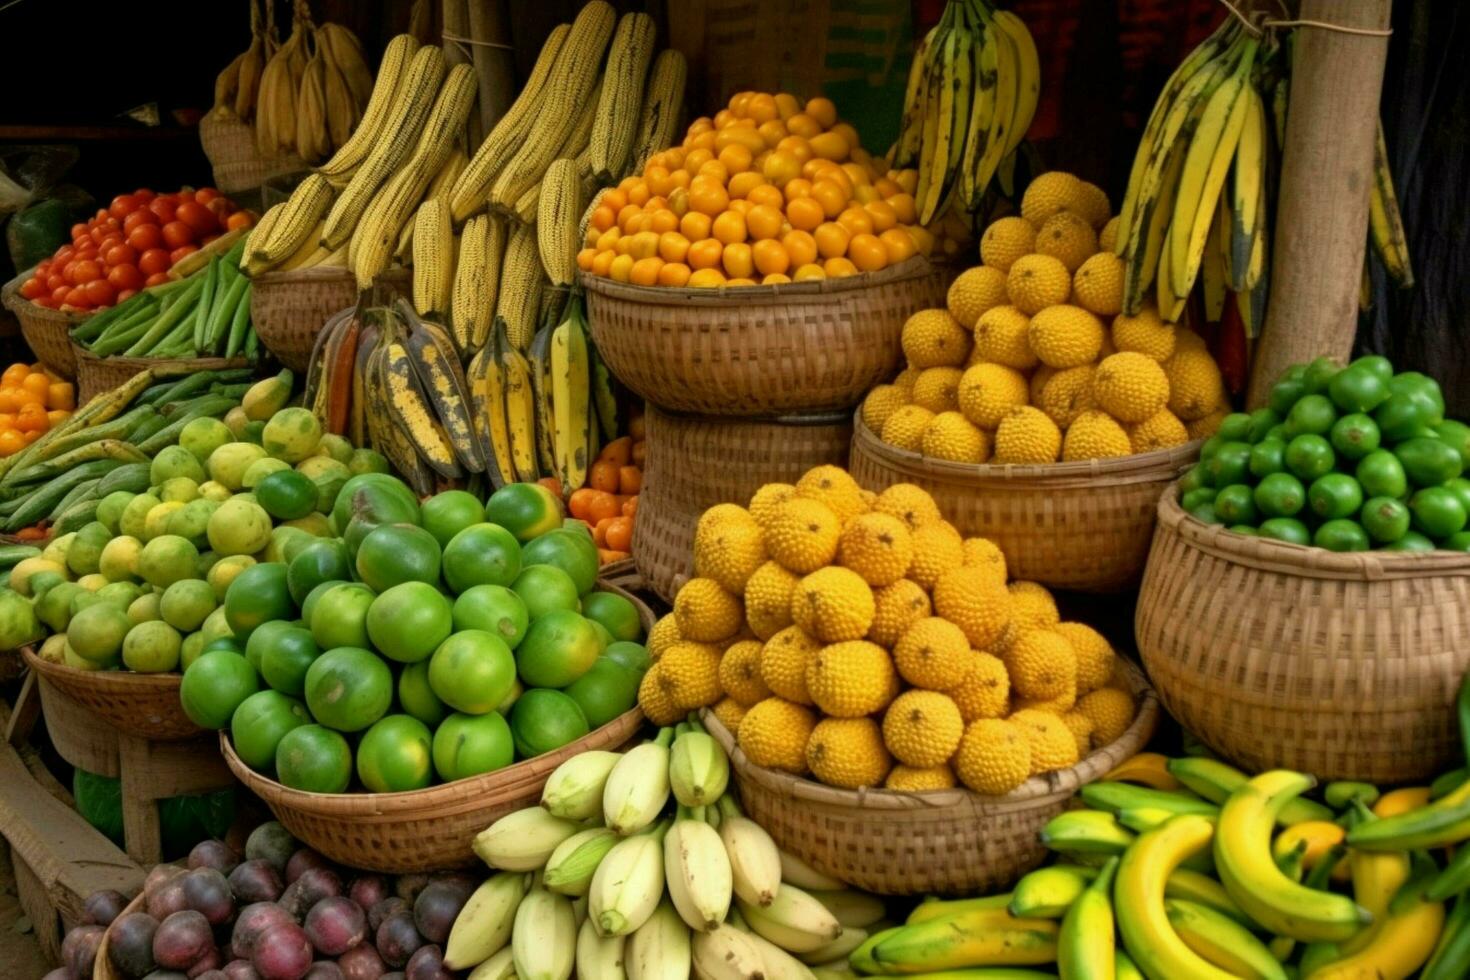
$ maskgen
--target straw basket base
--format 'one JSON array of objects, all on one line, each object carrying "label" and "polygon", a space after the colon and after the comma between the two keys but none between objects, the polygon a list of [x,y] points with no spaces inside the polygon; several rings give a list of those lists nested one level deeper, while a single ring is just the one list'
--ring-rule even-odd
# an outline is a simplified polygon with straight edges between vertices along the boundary
[{"label": "straw basket base", "polygon": [[54,373],[67,380],[75,380],[77,368],[69,331],[91,314],[65,312],[36,305],[19,294],[19,288],[30,275],[28,270],[0,288],[0,302],[16,316],[26,343],[39,361]]},{"label": "straw basket base", "polygon": [[227,194],[258,188],[269,177],[302,169],[306,164],[295,154],[264,159],[256,147],[254,127],[242,121],[232,113],[222,117],[211,111],[200,121],[199,128],[202,148],[211,165],[215,187]]},{"label": "straw basket base", "polygon": [[1427,554],[1374,552],[1343,554],[1236,534],[1185,515],[1172,487],[1158,505],[1159,522],[1137,604],[1136,637],[1144,663],[1168,712],[1215,750],[1252,771],[1284,767],[1331,779],[1400,782],[1426,779],[1462,762],[1453,706],[1462,675],[1469,666],[1470,555],[1446,552]]},{"label": "straw basket base", "polygon": [[1043,465],[979,465],[942,461],[883,443],[863,422],[860,411],[855,421],[851,460],[852,475],[863,488],[879,491],[898,483],[913,483],[931,493],[944,516],[964,535],[990,538],[1003,550],[1011,578],[1039,582],[1050,587],[1087,592],[1118,592],[1132,587],[1141,575],[1151,539],[1159,493],[1198,457],[1198,443],[1116,459]]},{"label": "straw basket base", "polygon": [[100,721],[120,733],[154,741],[169,741],[199,737],[206,732],[185,715],[178,699],[182,674],[143,674],[124,671],[85,671],[41,659],[30,647],[21,649],[26,664],[46,682],[89,711]]},{"label": "straw basket base", "polygon": [[[317,336],[332,315],[355,304],[359,298],[356,281],[350,270],[334,267],[317,267],[306,269],[262,273],[253,280],[251,292],[251,320],[263,346],[284,366],[304,375],[308,370]],[[395,268],[382,274],[378,279],[385,285],[401,291],[406,288],[410,276],[405,269]]]},{"label": "straw basket base", "polygon": [[669,602],[693,572],[692,548],[696,524],[705,509],[724,501],[744,505],[761,485],[772,482],[794,482],[810,468],[824,464],[845,465],[851,429],[847,415],[792,417],[776,420],[751,420],[677,415],[649,405],[646,411],[647,465],[632,551],[638,571],[654,592]]},{"label": "straw basket base", "polygon": [[251,362],[243,357],[228,358],[214,357],[160,359],[156,358],[115,356],[100,358],[73,343],[77,368],[78,403],[82,404],[99,394],[117,388],[143,370],[153,367],[167,367],[171,374],[182,375],[201,371],[220,370],[248,367]]},{"label": "straw basket base", "polygon": [[1141,673],[1130,664],[1128,674],[1139,697],[1137,715],[1120,739],[1095,751],[1072,768],[1035,776],[1005,797],[985,797],[961,788],[910,794],[884,790],[842,790],[751,764],[730,733],[711,712],[704,712],[704,724],[729,753],[745,813],[768,831],[778,846],[820,871],[867,891],[888,895],[941,894],[988,894],[1005,889],[1045,860],[1047,852],[1037,835],[1045,823],[1062,811],[1080,787],[1099,778],[1145,746],[1158,724],[1158,702]]}]

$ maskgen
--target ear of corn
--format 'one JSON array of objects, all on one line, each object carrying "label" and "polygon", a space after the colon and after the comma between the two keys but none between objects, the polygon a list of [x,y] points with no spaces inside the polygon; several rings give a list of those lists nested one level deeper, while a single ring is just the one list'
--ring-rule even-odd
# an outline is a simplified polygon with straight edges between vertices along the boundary
[{"label": "ear of corn", "polygon": [[318,225],[332,200],[333,190],[326,178],[314,173],[304,178],[292,192],[266,234],[258,240],[253,234],[248,244],[252,262],[252,271],[265,271],[287,260],[302,248],[313,229]]},{"label": "ear of corn", "polygon": [[475,350],[472,341],[477,332],[476,325],[480,320],[489,320],[491,307],[485,304],[486,259],[488,246],[489,218],[481,213],[469,219],[465,224],[461,233],[449,309],[449,323],[452,339],[462,356]]},{"label": "ear of corn", "polygon": [[415,216],[412,248],[413,262],[412,292],[415,310],[421,315],[431,316],[448,313],[454,277],[453,272],[455,256],[452,230],[447,206],[440,200],[430,197],[421,204]]},{"label": "ear of corn", "polygon": [[537,246],[536,225],[522,225],[509,235],[500,272],[495,315],[506,320],[509,342],[519,350],[527,349],[536,328],[544,276]]},{"label": "ear of corn", "polygon": [[[467,157],[462,146],[456,145],[432,179],[425,194],[425,198],[439,198],[448,209],[448,193],[454,182],[467,164]],[[394,256],[406,264],[411,254],[412,242],[412,224],[410,223],[402,230]]]},{"label": "ear of corn", "polygon": [[349,138],[328,161],[318,168],[318,172],[340,184],[344,184],[353,172],[367,157],[383,133],[401,81],[405,75],[407,66],[419,47],[417,40],[411,34],[402,34],[394,37],[386,47],[362,119]]},{"label": "ear of corn", "polygon": [[579,245],[578,224],[581,211],[580,198],[580,184],[574,160],[564,158],[553,162],[548,168],[542,181],[536,226],[536,238],[543,267],[552,284],[558,286],[570,285],[577,279],[576,253]]},{"label": "ear of corn", "polygon": [[590,162],[594,176],[605,182],[621,178],[629,162],[637,134],[645,80],[654,48],[655,26],[652,18],[645,13],[631,12],[624,15],[618,23],[608,55],[605,83],[602,88],[590,142]]},{"label": "ear of corn", "polygon": [[682,53],[674,49],[665,49],[654,59],[641,109],[634,152],[636,157],[631,168],[631,172],[642,172],[648,158],[653,154],[674,144],[682,109],[687,77],[687,63]]},{"label": "ear of corn", "polygon": [[[558,158],[575,158],[579,164],[586,165],[590,151],[589,142],[597,109],[596,91],[600,91],[603,83],[599,80],[594,94],[584,106],[573,131],[565,141]],[[544,180],[529,187],[516,202],[513,208],[513,217],[524,223],[535,222]],[[586,172],[590,177],[590,166],[585,166]]]}]

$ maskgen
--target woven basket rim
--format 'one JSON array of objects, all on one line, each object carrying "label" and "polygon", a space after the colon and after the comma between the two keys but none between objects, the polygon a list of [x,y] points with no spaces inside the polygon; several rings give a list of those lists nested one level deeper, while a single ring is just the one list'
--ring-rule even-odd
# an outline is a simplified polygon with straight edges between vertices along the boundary
[{"label": "woven basket rim", "polygon": [[36,304],[19,294],[20,288],[37,268],[32,266],[4,284],[0,289],[0,303],[19,317],[29,317],[36,320],[67,324],[70,328],[92,316],[93,312],[72,312],[54,309]]},{"label": "woven basket rim", "polygon": [[177,692],[182,680],[182,674],[172,672],[146,673],[124,670],[87,671],[64,664],[60,664],[40,658],[31,645],[25,645],[20,651],[27,664],[38,673],[77,687],[90,687],[101,693],[144,690],[172,690]]},{"label": "woven basket rim", "polygon": [[100,357],[80,345],[73,338],[71,345],[79,363],[86,362],[121,368],[135,367],[137,371],[164,365],[177,368],[176,373],[203,370],[248,367],[253,363],[248,358],[241,356],[230,358],[215,356],[180,358],[129,357],[118,355]]},{"label": "woven basket rim", "polygon": [[1118,485],[1152,482],[1164,477],[1177,477],[1197,456],[1202,440],[1196,440],[1177,446],[1115,458],[1040,464],[972,464],[935,459],[911,450],[900,449],[884,442],[865,424],[860,406],[854,413],[854,442],[862,441],[863,448],[902,472],[976,484],[1004,484],[1013,489],[1024,489],[1026,484],[1034,484],[1038,490],[1094,486],[1099,483]]},{"label": "woven basket rim", "polygon": [[925,257],[916,255],[898,264],[875,272],[845,277],[767,285],[737,286],[720,286],[712,288],[659,287],[628,284],[584,272],[580,273],[580,284],[585,292],[614,299],[643,304],[687,306],[765,305],[821,302],[832,295],[856,291],[875,286],[930,276],[935,266]]},{"label": "woven basket rim", "polygon": [[679,411],[658,406],[650,402],[649,407],[656,409],[660,414],[688,423],[709,423],[723,425],[776,425],[796,427],[800,426],[809,427],[846,425],[852,414],[847,410],[830,411],[779,413],[767,415],[747,416],[716,415],[707,413]]},{"label": "woven basket rim", "polygon": [[1367,581],[1440,576],[1470,576],[1470,552],[1445,551],[1415,552],[1368,551],[1364,552],[1335,552],[1322,548],[1236,533],[1221,525],[1209,525],[1188,514],[1179,503],[1178,481],[1165,488],[1157,507],[1159,531],[1168,528],[1194,547],[1219,559],[1264,571],[1315,579]]},{"label": "woven basket rim", "polygon": [[829,786],[809,779],[754,765],[736,743],[734,736],[709,709],[701,709],[703,724],[728,753],[733,768],[743,777],[752,779],[766,789],[794,799],[838,807],[896,812],[948,808],[969,801],[992,809],[1028,807],[1071,796],[1079,786],[1099,778],[1123,761],[1142,750],[1156,728],[1160,709],[1158,697],[1141,670],[1129,660],[1120,656],[1139,704],[1132,722],[1118,739],[1094,751],[1071,767],[1034,776],[1005,796],[984,796],[963,787],[914,793],[876,788],[850,790]]}]

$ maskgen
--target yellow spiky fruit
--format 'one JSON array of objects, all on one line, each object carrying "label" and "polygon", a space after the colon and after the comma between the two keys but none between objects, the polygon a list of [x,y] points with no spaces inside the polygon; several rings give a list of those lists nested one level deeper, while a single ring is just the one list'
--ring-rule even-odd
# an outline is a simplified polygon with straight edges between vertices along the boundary
[{"label": "yellow spiky fruit", "polygon": [[961,566],[945,572],[937,581],[931,592],[936,614],[958,627],[967,641],[968,646],[977,649],[988,649],[1002,636],[1011,618],[1011,597],[1003,582],[997,579],[993,571],[982,568]]},{"label": "yellow spiky fruit", "polygon": [[934,416],[925,428],[921,444],[921,451],[925,456],[948,461],[978,464],[986,462],[991,455],[991,442],[989,434],[972,423],[959,411],[946,411]]},{"label": "yellow spiky fruit", "polygon": [[715,717],[732,734],[736,733],[747,711],[746,707],[740,704],[732,698],[727,697],[716,703],[711,710]]},{"label": "yellow spiky fruit", "polygon": [[964,540],[962,546],[964,567],[980,569],[1000,584],[1004,585],[1008,574],[1005,555],[998,545],[990,539],[981,537],[972,537]]},{"label": "yellow spiky fruit", "polygon": [[971,649],[961,628],[945,619],[933,616],[916,621],[900,636],[893,649],[893,658],[900,675],[910,686],[942,692],[957,686],[971,673],[973,657]]},{"label": "yellow spiky fruit", "polygon": [[1088,755],[1092,747],[1093,724],[1090,719],[1075,710],[1064,712],[1060,717],[1062,721],[1071,732],[1076,741],[1077,751],[1079,759],[1084,758]]},{"label": "yellow spiky fruit", "polygon": [[1058,426],[1040,409],[1030,406],[1018,406],[1011,409],[1001,421],[995,436],[991,460],[996,463],[1041,464],[1056,462],[1060,452],[1062,437]]},{"label": "yellow spiky fruit", "polygon": [[1021,785],[1031,774],[1030,740],[1021,727],[1003,719],[977,719],[967,726],[954,760],[954,768],[959,779],[971,790],[986,795],[1001,796],[1009,793]]},{"label": "yellow spiky fruit", "polygon": [[926,591],[917,583],[909,579],[902,579],[876,590],[874,619],[867,638],[887,649],[892,649],[907,629],[917,622],[929,616],[932,611],[931,601]]},{"label": "yellow spiky fruit", "polygon": [[737,741],[746,756],[753,764],[801,775],[805,773],[807,743],[817,722],[816,716],[809,708],[773,696],[747,709],[739,727]]},{"label": "yellow spiky fruit", "polygon": [[774,694],[786,700],[801,704],[812,704],[806,685],[806,670],[811,659],[822,645],[795,625],[782,630],[766,641],[762,649],[760,668],[762,679]]},{"label": "yellow spiky fruit", "polygon": [[696,535],[703,528],[710,528],[714,526],[726,524],[749,524],[754,522],[753,515],[745,508],[733,503],[720,503],[710,507],[702,514],[696,526]]},{"label": "yellow spiky fruit", "polygon": [[1039,365],[1032,373],[1028,383],[1028,395],[1029,403],[1039,405],[1042,393],[1046,385],[1057,372],[1052,368],[1045,365]]},{"label": "yellow spiky fruit", "polygon": [[1073,199],[1073,206],[1078,214],[1088,222],[1093,229],[1102,229],[1109,221],[1111,210],[1106,192],[1099,186],[1087,181],[1081,181]]},{"label": "yellow spiky fruit", "polygon": [[821,465],[808,470],[795,484],[797,496],[819,501],[825,505],[844,523],[856,516],[867,511],[868,507],[862,496],[861,488],[847,471],[834,465]]},{"label": "yellow spiky fruit", "polygon": [[670,703],[682,713],[712,705],[724,695],[719,678],[719,671],[722,655],[718,647],[705,643],[683,641],[669,648],[659,662],[660,684]]},{"label": "yellow spiky fruit", "polygon": [[1176,326],[1176,347],[1181,350],[1185,349],[1206,350],[1207,345],[1204,339],[1196,332],[1192,328]]},{"label": "yellow spiky fruit", "polygon": [[980,317],[989,310],[1007,302],[1006,277],[1004,270],[987,265],[981,265],[962,272],[951,285],[947,294],[947,307],[952,315],[965,329],[973,329]]},{"label": "yellow spiky fruit", "polygon": [[1028,336],[1030,318],[1016,306],[1002,305],[991,308],[979,318],[973,330],[974,344],[971,360],[975,363],[991,362],[1019,370],[1026,370],[1037,366],[1038,358],[1031,346]]},{"label": "yellow spiky fruit", "polygon": [[1132,722],[1134,715],[1134,699],[1128,692],[1112,687],[1102,687],[1082,696],[1077,703],[1076,710],[1092,721],[1094,745],[1102,746],[1110,744],[1122,735]]},{"label": "yellow spiky fruit", "polygon": [[755,523],[764,530],[772,522],[777,507],[796,496],[795,486],[784,483],[769,483],[763,485],[752,495],[748,511]]},{"label": "yellow spiky fruit", "polygon": [[883,384],[875,387],[864,397],[861,410],[862,419],[869,429],[875,433],[880,433],[888,418],[899,408],[908,403],[908,397],[902,388],[891,384]]},{"label": "yellow spiky fruit", "polygon": [[825,644],[864,638],[871,625],[874,613],[874,600],[870,586],[855,571],[839,566],[828,566],[802,578],[792,596],[791,609],[793,622],[809,635]]},{"label": "yellow spiky fruit", "polygon": [[1232,411],[1228,405],[1217,409],[1198,419],[1186,423],[1186,431],[1191,440],[1207,439],[1215,435],[1224,419]]},{"label": "yellow spiky fruit", "polygon": [[1035,248],[1037,254],[1049,255],[1060,260],[1070,273],[1076,272],[1083,262],[1098,251],[1095,229],[1083,218],[1068,211],[1062,211],[1047,219],[1038,230]]},{"label": "yellow spiky fruit", "polygon": [[752,632],[761,640],[766,640],[791,624],[791,598],[800,577],[773,561],[767,561],[756,570],[747,581],[743,596],[747,621]]},{"label": "yellow spiky fruit", "polygon": [[1094,407],[1091,390],[1092,377],[1095,369],[1090,363],[1054,372],[1042,388],[1039,399],[1034,402],[1058,427],[1066,429],[1083,413]]},{"label": "yellow spiky fruit", "polygon": [[930,410],[914,404],[909,404],[901,407],[894,412],[885,423],[880,435],[882,441],[897,448],[921,453],[924,430],[935,415]]},{"label": "yellow spiky fruit", "polygon": [[1107,221],[1099,233],[1099,248],[1104,251],[1116,252],[1117,234],[1120,219],[1117,215],[1113,215]]},{"label": "yellow spiky fruit", "polygon": [[1164,409],[1147,419],[1128,428],[1128,436],[1134,453],[1143,453],[1159,449],[1182,445],[1190,440],[1189,434],[1184,424],[1169,409]]},{"label": "yellow spiky fruit", "polygon": [[1171,386],[1162,366],[1148,356],[1135,352],[1121,351],[1104,359],[1098,366],[1093,376],[1093,396],[1097,406],[1119,421],[1125,423],[1141,422],[1163,409],[1170,399]]},{"label": "yellow spiky fruit", "polygon": [[671,700],[663,686],[663,674],[659,663],[654,663],[645,673],[639,685],[638,704],[650,721],[658,725],[670,725],[685,718],[686,711],[680,708]]},{"label": "yellow spiky fruit", "polygon": [[1062,457],[1063,462],[1122,457],[1136,452],[1128,432],[1110,416],[1098,410],[1088,410],[1078,414],[1067,429],[1063,442]]},{"label": "yellow spiky fruit", "polygon": [[990,224],[982,234],[979,247],[981,259],[985,265],[1006,274],[1016,260],[1035,251],[1036,227],[1022,217],[1009,216],[998,219]]},{"label": "yellow spiky fruit", "polygon": [[888,652],[870,641],[857,640],[825,645],[813,655],[807,665],[806,686],[813,703],[828,716],[850,718],[873,714],[884,709],[898,692],[898,678]]},{"label": "yellow spiky fruit", "polygon": [[910,366],[920,369],[939,366],[961,366],[969,354],[971,343],[969,332],[944,308],[922,310],[910,316],[903,326],[900,339],[904,354]]},{"label": "yellow spiky fruit", "polygon": [[889,514],[874,512],[861,515],[845,526],[839,541],[838,562],[858,575],[870,586],[879,587],[888,585],[901,579],[907,572],[913,556],[913,546],[910,532],[903,522]]},{"label": "yellow spiky fruit", "polygon": [[718,673],[719,683],[725,694],[743,706],[749,707],[770,696],[771,692],[761,676],[762,642],[755,640],[737,642],[725,650],[719,664]]},{"label": "yellow spiky fruit", "polygon": [[1178,329],[1162,319],[1152,304],[1144,306],[1135,316],[1119,313],[1112,320],[1111,337],[1114,347],[1119,351],[1129,351],[1143,354],[1160,363],[1167,361],[1173,355],[1178,339]]},{"label": "yellow spiky fruit", "polygon": [[960,410],[971,422],[980,428],[993,431],[1012,409],[1028,404],[1029,389],[1025,376],[1014,369],[995,363],[980,363],[967,368],[961,378],[958,394]]},{"label": "yellow spiky fruit", "polygon": [[956,367],[937,367],[923,370],[915,382],[911,402],[936,414],[958,410],[958,387],[963,371]]},{"label": "yellow spiky fruit", "polygon": [[1058,370],[1091,364],[1097,358],[1105,334],[1103,324],[1095,315],[1080,307],[1063,303],[1042,309],[1029,320],[1028,339],[1031,348],[1042,362]]},{"label": "yellow spiky fruit", "polygon": [[695,576],[712,579],[728,592],[738,596],[742,593],[749,578],[766,560],[763,534],[752,518],[748,521],[729,520],[707,524],[702,521],[695,535],[693,553]]},{"label": "yellow spiky fruit", "polygon": [[1205,349],[1179,349],[1164,364],[1163,369],[1168,387],[1167,407],[1181,420],[1187,422],[1201,418],[1228,401],[1220,371],[1216,363]]},{"label": "yellow spiky fruit", "polygon": [[906,399],[911,395],[914,382],[918,375],[919,369],[912,367],[906,367],[896,375],[891,383],[903,391],[905,395]]},{"label": "yellow spiky fruit", "polygon": [[1071,272],[1062,261],[1052,256],[1034,253],[1017,259],[1012,265],[1007,276],[1007,293],[1011,303],[1029,316],[1033,315],[1046,307],[1066,302],[1071,290]]},{"label": "yellow spiky fruit", "polygon": [[913,533],[914,554],[907,576],[928,590],[932,590],[942,575],[963,565],[964,555],[962,538],[946,523],[938,522],[924,526]]},{"label": "yellow spiky fruit", "polygon": [[743,608],[740,600],[710,578],[692,578],[681,587],[674,600],[674,614],[681,636],[687,640],[710,643],[718,642],[736,634],[744,623]]},{"label": "yellow spiky fruit", "polygon": [[899,695],[885,712],[882,727],[883,740],[892,756],[906,765],[918,768],[929,768],[943,765],[952,757],[964,733],[964,722],[955,703],[943,693],[925,690],[912,690]]},{"label": "yellow spiky fruit", "polygon": [[1003,658],[1011,679],[1011,687],[1014,697],[1032,700],[1047,700],[1064,696],[1070,689],[1075,698],[1076,657],[1069,643],[1059,634],[1050,630],[1031,629],[1019,631]]},{"label": "yellow spiky fruit", "polygon": [[683,639],[678,627],[677,618],[671,613],[660,618],[650,630],[646,642],[646,647],[653,662],[657,662],[669,646]]},{"label": "yellow spiky fruit", "polygon": [[993,654],[982,651],[973,651],[971,661],[971,670],[960,684],[945,692],[957,706],[963,720],[967,723],[980,718],[999,718],[1008,713],[1010,698],[1010,678],[1004,662]]},{"label": "yellow spiky fruit", "polygon": [[765,542],[768,556],[790,571],[805,575],[831,563],[836,556],[841,527],[840,520],[832,510],[821,502],[803,497],[795,496],[773,507],[770,519],[764,526]]},{"label": "yellow spiky fruit", "polygon": [[1050,171],[1037,176],[1031,181],[1023,195],[1021,203],[1021,216],[1038,228],[1051,216],[1064,210],[1080,214],[1085,213],[1083,182],[1072,174],[1061,171]]},{"label": "yellow spiky fruit", "polygon": [[1073,273],[1072,298],[1076,304],[1100,317],[1113,317],[1122,309],[1124,268],[1123,260],[1108,250],[1089,256]]},{"label": "yellow spiky fruit", "polygon": [[1020,729],[1027,741],[1030,751],[1030,774],[1034,775],[1070,767],[1079,761],[1077,742],[1071,731],[1058,715],[1035,709],[1022,709],[1009,716],[1008,721]]},{"label": "yellow spiky fruit", "polygon": [[1037,710],[1060,716],[1074,709],[1077,698],[1075,687],[1075,680],[1068,682],[1061,694],[1053,698],[1043,699],[1034,699],[1014,698],[1012,702],[1012,711],[1025,710]]},{"label": "yellow spiky fruit", "polygon": [[884,788],[894,791],[915,793],[942,790],[954,788],[956,784],[956,777],[950,766],[946,764],[922,769],[906,766],[901,764],[893,766],[884,783]]},{"label": "yellow spiky fruit", "polygon": [[1052,629],[1066,639],[1072,647],[1076,660],[1077,688],[1079,695],[1084,695],[1107,684],[1116,662],[1116,654],[1108,640],[1093,628],[1083,623],[1070,621],[1057,623]]},{"label": "yellow spiky fruit", "polygon": [[941,521],[942,517],[931,495],[920,487],[909,483],[892,484],[877,495],[872,507],[875,512],[888,514],[904,522],[911,533],[927,525]]},{"label": "yellow spiky fruit", "polygon": [[1015,580],[1006,585],[1011,597],[1011,619],[1018,630],[1035,629],[1053,629],[1060,620],[1055,599],[1047,588],[1039,583],[1023,580]]},{"label": "yellow spiky fruit", "polygon": [[852,718],[827,718],[818,722],[808,740],[806,756],[807,767],[816,779],[828,785],[849,789],[880,786],[892,766],[892,759],[884,745],[883,737],[876,722],[869,717]]}]

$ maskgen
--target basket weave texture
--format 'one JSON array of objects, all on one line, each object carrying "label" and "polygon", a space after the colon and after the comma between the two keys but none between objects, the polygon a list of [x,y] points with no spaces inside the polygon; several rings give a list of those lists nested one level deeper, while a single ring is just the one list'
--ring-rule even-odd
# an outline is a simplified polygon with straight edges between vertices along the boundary
[{"label": "basket weave texture", "polygon": [[[580,753],[593,750],[616,750],[635,736],[644,721],[642,711],[635,707],[609,723],[554,751],[489,773],[410,792],[321,794],[291,789],[251,769],[237,756],[226,732],[220,735],[221,752],[233,773],[269,807],[279,822],[304,844],[341,864],[386,873],[412,873],[467,866],[476,860],[470,847],[475,835],[506,814],[537,804],[546,780],[559,764]],[[656,620],[652,610],[632,593],[604,582],[597,588],[626,597],[637,608],[646,634]]]},{"label": "basket weave texture", "polygon": [[[301,270],[268,272],[254,278],[251,289],[251,320],[263,346],[284,366],[302,375],[308,370],[316,339],[328,319],[337,312],[354,305],[359,297],[356,282],[351,271],[338,267],[316,267]],[[405,287],[409,280],[408,271],[398,268],[384,273],[379,279],[397,288]]]},{"label": "basket weave texture", "polygon": [[1453,701],[1470,661],[1470,555],[1459,553],[1339,553],[1239,534],[1198,521],[1183,511],[1171,487],[1158,504],[1158,523],[1136,610],[1135,632],[1142,659],[1168,712],[1219,753],[1252,770],[1282,767],[1314,773],[1318,778],[1397,782],[1425,779],[1462,762]]},{"label": "basket weave texture", "polygon": [[20,651],[28,667],[38,674],[42,683],[49,684],[97,716],[100,720],[118,731],[152,741],[174,741],[197,737],[205,732],[186,716],[180,704],[179,691],[183,675],[176,673],[141,674],[129,671],[85,671],[42,659],[28,646]]},{"label": "basket weave texture", "polygon": [[1047,853],[1037,834],[1048,820],[1060,813],[1081,786],[1096,780],[1146,745],[1158,723],[1158,702],[1141,673],[1129,663],[1127,671],[1139,699],[1136,716],[1121,738],[1095,751],[1071,768],[1033,776],[1006,797],[986,797],[961,788],[920,793],[838,789],[786,773],[754,766],[712,712],[704,711],[704,725],[729,752],[744,811],[772,835],[777,845],[822,872],[865,890],[885,895],[988,894],[1005,889],[1044,860]]},{"label": "basket weave texture", "polygon": [[254,127],[232,115],[221,117],[212,112],[201,119],[199,126],[201,145],[211,164],[215,187],[223,193],[229,194],[259,187],[269,177],[302,169],[306,164],[294,155],[263,159],[256,147]]},{"label": "basket weave texture", "polygon": [[180,375],[203,371],[248,367],[251,362],[243,357],[228,358],[216,357],[188,358],[155,358],[115,356],[100,358],[73,343],[77,368],[78,404],[84,404],[98,394],[117,388],[143,370],[154,367],[168,367],[170,375]]},{"label": "basket weave texture", "polygon": [[944,303],[943,281],[927,260],[918,257],[886,270],[861,276],[767,286],[709,289],[636,286],[583,274],[593,341],[613,374],[641,397],[669,410],[725,416],[751,416],[846,410],[855,405],[872,386],[895,373],[901,355],[900,334],[904,322],[916,311]]},{"label": "basket weave texture", "polygon": [[30,269],[0,287],[0,302],[14,314],[19,322],[24,339],[39,361],[56,374],[67,380],[75,380],[77,375],[76,359],[70,337],[70,330],[92,314],[60,311],[35,304],[20,295],[19,290],[30,274]]},{"label": "basket weave texture", "polygon": [[772,482],[794,482],[810,468],[824,464],[846,465],[851,427],[846,413],[770,420],[716,418],[676,415],[649,405],[646,410],[647,462],[632,550],[639,573],[654,592],[669,602],[693,572],[693,540],[698,519],[706,509],[724,501],[744,505],[761,485]]},{"label": "basket weave texture", "polygon": [[1117,592],[1134,586],[1142,573],[1152,534],[1159,493],[1198,457],[1199,442],[1121,458],[1040,465],[969,464],[938,460],[882,442],[862,420],[860,411],[855,419],[850,472],[863,488],[879,491],[897,483],[914,483],[932,494],[942,513],[963,535],[989,537],[1003,550],[1011,578],[1035,581],[1056,588],[1090,592]]}]

